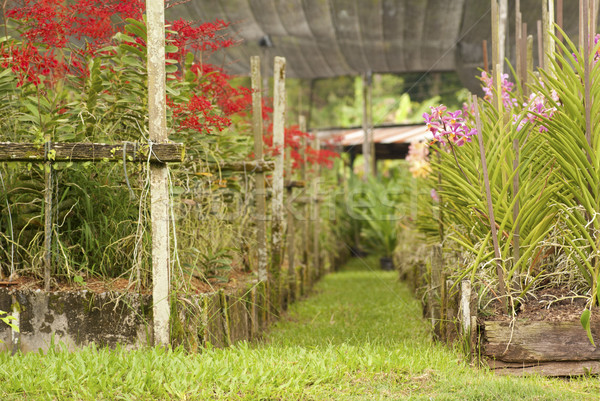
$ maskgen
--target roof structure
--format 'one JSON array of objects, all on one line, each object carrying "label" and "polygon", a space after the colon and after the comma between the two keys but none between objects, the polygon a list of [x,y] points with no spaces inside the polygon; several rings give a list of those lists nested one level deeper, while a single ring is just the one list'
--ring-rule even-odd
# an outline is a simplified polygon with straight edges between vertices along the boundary
[{"label": "roof structure", "polygon": [[[373,141],[375,145],[375,155],[376,159],[403,159],[406,157],[410,143],[426,140],[431,140],[432,136],[425,125],[420,124],[418,125],[410,125],[382,126],[373,128]],[[365,136],[362,128],[350,128],[348,129],[332,129],[317,131],[315,135],[323,142],[331,142],[342,147],[343,151],[352,155],[362,154],[362,145]]]},{"label": "roof structure", "polygon": [[[476,70],[483,62],[482,40],[487,39],[490,44],[490,0],[221,0],[191,0],[167,9],[169,18],[183,17],[194,20],[211,21],[220,19],[231,22],[230,33],[241,41],[239,45],[214,56],[212,62],[235,74],[248,74],[250,56],[259,55],[266,59],[276,56],[286,56],[288,77],[323,78],[344,75],[356,75],[371,71],[375,73],[394,73],[457,70],[468,88],[477,87]],[[520,0],[524,20],[533,32],[541,13],[541,0]],[[566,33],[577,34],[578,7],[565,6],[564,14]],[[508,57],[512,55],[510,47],[514,31],[514,12],[509,11],[508,44]],[[514,10],[515,0],[509,0],[509,10]]]}]

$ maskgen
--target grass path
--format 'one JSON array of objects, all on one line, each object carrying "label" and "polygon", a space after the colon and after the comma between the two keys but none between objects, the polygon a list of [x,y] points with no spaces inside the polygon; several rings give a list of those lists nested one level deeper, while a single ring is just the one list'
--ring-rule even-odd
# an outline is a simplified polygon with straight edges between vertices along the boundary
[{"label": "grass path", "polygon": [[194,355],[179,351],[168,352],[161,349],[150,349],[131,352],[90,348],[74,353],[54,351],[45,356],[30,354],[11,357],[7,354],[0,354],[0,400],[7,400],[251,400],[555,400],[596,400],[600,391],[600,381],[596,378],[569,381],[534,378],[521,379],[497,377],[482,369],[474,369],[463,362],[459,353],[431,341],[427,326],[420,317],[420,307],[403,284],[397,283],[395,273],[373,270],[374,260],[352,260],[343,271],[328,276],[317,285],[315,296],[293,306],[288,315],[271,330],[265,341],[257,344],[240,344],[224,350],[213,349]]}]

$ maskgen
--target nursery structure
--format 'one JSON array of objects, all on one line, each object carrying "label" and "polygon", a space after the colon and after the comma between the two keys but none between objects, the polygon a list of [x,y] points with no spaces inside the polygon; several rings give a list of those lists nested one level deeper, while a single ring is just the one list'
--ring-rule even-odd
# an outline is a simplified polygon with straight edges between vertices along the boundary
[{"label": "nursery structure", "polygon": [[[11,311],[13,328],[0,322],[0,338],[6,348],[29,350],[47,347],[53,339],[74,346],[91,343],[181,345],[194,350],[209,343],[221,347],[256,335],[341,259],[364,250],[395,258],[403,276],[415,286],[438,338],[462,342],[470,356],[481,356],[499,373],[565,375],[600,372],[598,309],[600,302],[600,137],[598,97],[600,47],[597,32],[598,1],[579,1],[579,33],[573,32],[573,13],[563,14],[563,1],[543,1],[542,18],[532,25],[529,1],[516,1],[514,17],[507,18],[507,1],[491,0],[491,47],[486,41],[473,52],[483,58],[481,77],[484,97],[472,96],[461,111],[450,111],[440,104],[424,115],[428,141],[397,147],[395,157],[407,156],[413,181],[399,174],[389,180],[403,190],[393,196],[375,174],[370,85],[371,72],[455,69],[447,42],[470,31],[458,24],[420,32],[444,34],[443,41],[428,36],[429,50],[416,52],[402,46],[408,35],[386,47],[380,39],[399,34],[392,14],[398,4],[421,18],[410,22],[425,27],[425,8],[438,3],[437,19],[478,9],[477,28],[485,12],[464,2],[377,2],[383,12],[382,31],[370,38],[344,37],[343,24],[376,25],[363,14],[334,2],[317,2],[309,16],[303,2],[290,2],[288,13],[275,1],[255,21],[244,20],[243,31],[254,39],[224,55],[229,60],[245,55],[238,68],[250,71],[252,88],[235,87],[229,74],[209,62],[210,56],[236,44],[225,34],[230,24],[220,20],[198,26],[180,18],[165,24],[164,1],[108,1],[100,8],[79,1],[57,5],[51,19],[31,4],[10,8],[4,18],[6,36],[0,39],[0,131],[0,253],[0,311]],[[304,114],[294,127],[286,119],[286,74],[298,76],[312,79],[345,73],[363,74],[363,125],[358,142],[364,159],[364,177],[346,179],[346,165],[309,133]],[[243,52],[268,54],[280,50],[294,56],[273,58],[273,100],[263,99],[262,73],[271,62]],[[254,10],[256,4],[243,0],[218,3],[229,16]],[[191,2],[179,10],[209,10],[203,2]],[[300,45],[313,50],[314,64],[306,59]],[[462,57],[461,62],[467,71],[475,61]],[[349,205],[348,188],[359,201]],[[505,66],[504,56],[514,61],[514,68]],[[470,51],[467,42],[456,51]],[[515,36],[509,47],[505,37]]]}]

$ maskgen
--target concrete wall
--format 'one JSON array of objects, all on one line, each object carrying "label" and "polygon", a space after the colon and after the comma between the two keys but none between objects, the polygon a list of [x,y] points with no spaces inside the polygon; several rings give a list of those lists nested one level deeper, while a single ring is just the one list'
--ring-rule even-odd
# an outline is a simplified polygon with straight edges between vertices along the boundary
[{"label": "concrete wall", "polygon": [[19,349],[25,352],[47,350],[51,343],[64,343],[70,350],[93,343],[101,346],[114,346],[119,343],[126,348],[133,348],[152,343],[150,325],[152,308],[151,297],[146,295],[109,293],[93,293],[88,291],[70,292],[52,292],[48,293],[38,290],[10,290],[2,288],[0,292],[0,309],[6,311],[16,311],[17,320],[20,332],[13,332],[5,323],[0,323],[0,338],[3,342],[0,349]]},{"label": "concrete wall", "polygon": [[[6,325],[0,322],[0,349],[27,352],[42,350],[46,352],[52,343],[63,343],[71,350],[94,343],[98,346],[114,346],[118,344],[127,349],[131,349],[152,344],[152,301],[150,295],[122,294],[111,292],[97,294],[88,291],[47,293],[39,290],[11,290],[0,287],[0,310],[10,312],[18,318],[14,323],[18,324],[20,332],[14,332]],[[179,294],[176,301],[171,300],[171,344],[193,351],[210,344],[215,347],[225,347],[237,342],[258,337],[270,323],[280,318],[273,314],[273,310],[284,311],[288,304],[306,293],[317,277],[311,277],[305,268],[297,268],[295,282],[286,283],[280,290],[276,300],[267,300],[268,284],[255,281],[249,282],[235,290],[192,295]],[[280,304],[278,308],[272,308],[276,304]]]}]

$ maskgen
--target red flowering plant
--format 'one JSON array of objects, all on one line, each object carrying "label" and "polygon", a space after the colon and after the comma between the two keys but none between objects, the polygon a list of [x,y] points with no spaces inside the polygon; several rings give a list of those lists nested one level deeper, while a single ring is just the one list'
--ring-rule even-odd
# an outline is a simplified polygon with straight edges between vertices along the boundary
[{"label": "red flowering plant", "polygon": [[[96,142],[145,141],[147,137],[146,27],[142,17],[146,3],[138,0],[76,0],[67,2],[60,0],[8,0],[4,9],[4,37],[0,38],[0,118],[1,141],[29,142],[90,141]],[[191,177],[201,181],[205,176],[195,176],[196,160],[221,160],[232,155],[248,155],[250,147],[249,136],[240,135],[247,124],[242,122],[251,102],[251,90],[232,86],[230,75],[208,62],[211,52],[236,44],[223,33],[228,24],[222,21],[200,24],[179,20],[167,24],[167,108],[170,138],[185,143],[189,161],[175,169],[173,176],[174,193],[183,193]],[[138,229],[138,205],[129,198],[136,194],[140,195],[145,181],[141,166],[125,166],[124,172],[108,164],[80,165],[69,168],[60,163],[54,165],[59,185],[56,192],[56,216],[62,222],[68,216],[68,225],[63,226],[57,244],[59,257],[71,261],[65,266],[102,265],[100,273],[112,276],[120,274],[149,255],[138,257],[139,241],[126,240]],[[5,165],[8,186],[29,190],[11,192],[11,203],[42,204],[43,170],[33,164],[28,171],[21,166]],[[26,212],[20,210],[14,225],[15,235],[22,239],[16,248],[22,261],[40,260],[41,241],[38,227],[29,223],[39,218],[39,207]],[[7,250],[12,240],[0,233],[0,249]],[[112,190],[99,190],[97,182],[89,177],[99,177]],[[2,201],[1,216],[8,215]],[[234,125],[238,128],[235,132],[227,128]],[[8,265],[0,261],[0,269]]]},{"label": "red flowering plant", "polygon": [[[339,154],[329,149],[328,146],[323,146],[319,149],[315,149],[308,144],[314,139],[314,136],[306,132],[301,131],[298,125],[294,125],[284,130],[284,153],[289,147],[292,161],[292,170],[296,170],[303,166],[306,158],[306,164],[310,166],[322,166],[328,168],[333,168],[333,163],[335,158],[339,157]],[[273,128],[272,123],[268,129],[268,133],[263,138],[266,148],[266,154],[273,156],[279,154],[282,150],[273,146],[273,136],[272,132]],[[306,138],[306,147],[302,150],[303,138]]]}]

